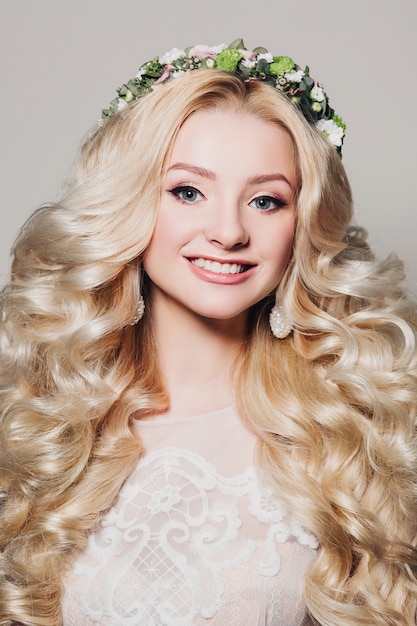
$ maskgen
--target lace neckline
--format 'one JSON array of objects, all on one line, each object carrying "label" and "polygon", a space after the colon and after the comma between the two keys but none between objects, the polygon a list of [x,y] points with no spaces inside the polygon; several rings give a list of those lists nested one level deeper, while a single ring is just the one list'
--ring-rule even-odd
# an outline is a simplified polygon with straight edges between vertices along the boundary
[{"label": "lace neckline", "polygon": [[[218,468],[198,453],[167,445],[171,441],[165,441],[141,459],[119,493],[117,500],[105,516],[96,531],[90,535],[86,551],[77,560],[66,578],[63,602],[63,625],[71,626],[203,626],[209,619],[213,626],[250,624],[254,626],[306,626],[306,609],[303,596],[304,575],[315,554],[317,542],[288,512],[277,496],[260,481],[255,468],[245,464],[245,470],[229,478],[218,472]],[[244,461],[252,461],[247,448]],[[173,430],[184,430],[182,425]]]}]

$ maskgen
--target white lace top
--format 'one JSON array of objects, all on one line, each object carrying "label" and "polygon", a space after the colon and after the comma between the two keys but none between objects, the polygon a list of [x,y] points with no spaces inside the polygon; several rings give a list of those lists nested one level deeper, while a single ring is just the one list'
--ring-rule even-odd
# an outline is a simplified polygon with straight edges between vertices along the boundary
[{"label": "white lace top", "polygon": [[63,626],[298,626],[310,624],[303,599],[304,573],[315,554],[316,540],[289,516],[277,498],[259,482],[253,461],[256,438],[243,424],[231,407],[212,413],[185,419],[157,418],[136,422],[146,453],[121,490],[114,505],[105,516],[96,532],[90,536],[87,550],[75,563],[65,582],[63,605]]}]

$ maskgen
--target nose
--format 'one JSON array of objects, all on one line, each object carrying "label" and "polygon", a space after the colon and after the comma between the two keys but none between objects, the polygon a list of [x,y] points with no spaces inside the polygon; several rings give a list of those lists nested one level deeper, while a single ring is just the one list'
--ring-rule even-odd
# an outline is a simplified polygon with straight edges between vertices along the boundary
[{"label": "nose", "polygon": [[249,233],[247,227],[245,226],[243,216],[239,206],[221,204],[219,208],[211,212],[205,233],[206,237],[212,244],[225,249],[231,249],[243,247],[247,245],[249,241]]}]

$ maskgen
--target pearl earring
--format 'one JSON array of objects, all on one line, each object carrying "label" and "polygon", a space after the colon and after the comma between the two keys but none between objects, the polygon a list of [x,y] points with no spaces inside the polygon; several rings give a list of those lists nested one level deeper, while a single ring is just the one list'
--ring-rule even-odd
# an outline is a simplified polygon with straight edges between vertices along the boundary
[{"label": "pearl earring", "polygon": [[138,299],[136,308],[136,312],[130,324],[132,326],[138,323],[143,316],[144,314],[145,309],[145,305],[144,300],[142,295],[140,295]]}]

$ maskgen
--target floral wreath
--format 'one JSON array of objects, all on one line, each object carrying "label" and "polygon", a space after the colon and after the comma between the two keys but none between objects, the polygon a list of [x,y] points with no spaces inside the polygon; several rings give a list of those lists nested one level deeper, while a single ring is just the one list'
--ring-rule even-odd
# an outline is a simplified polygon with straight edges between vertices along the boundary
[{"label": "floral wreath", "polygon": [[130,80],[117,90],[118,95],[103,112],[98,126],[103,126],[108,119],[134,101],[142,96],[151,92],[158,86],[167,81],[194,70],[208,68],[215,68],[234,74],[245,81],[260,80],[286,94],[290,100],[303,114],[307,121],[327,136],[340,155],[346,129],[346,125],[330,106],[328,98],[322,86],[310,77],[309,68],[302,69],[288,56],[274,56],[261,46],[247,51],[242,39],[238,39],[228,46],[223,44],[216,46],[198,45],[182,50],[175,48],[161,57],[157,57],[143,64],[134,78]]}]

